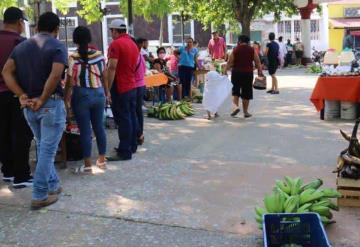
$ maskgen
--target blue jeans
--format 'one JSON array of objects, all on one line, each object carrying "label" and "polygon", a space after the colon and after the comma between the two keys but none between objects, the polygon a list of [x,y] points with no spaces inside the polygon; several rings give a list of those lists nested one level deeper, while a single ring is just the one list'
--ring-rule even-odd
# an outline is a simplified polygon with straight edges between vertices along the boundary
[{"label": "blue jeans", "polygon": [[136,90],[136,113],[138,125],[137,135],[138,139],[142,134],[143,136],[143,122],[144,124],[143,112],[142,108],[143,104],[143,99],[145,90],[145,86],[141,86],[143,87],[138,87]]},{"label": "blue jeans", "polygon": [[182,97],[189,97],[190,95],[191,87],[191,83],[194,70],[194,68],[193,67],[185,66],[181,66],[183,65],[179,66],[178,72],[180,81],[180,83],[182,86]]},{"label": "blue jeans", "polygon": [[118,131],[118,135],[120,141],[118,147],[118,155],[119,155],[125,158],[132,158],[132,153],[136,152],[137,148],[137,133],[138,127],[136,113],[136,88],[127,92],[119,94],[116,94],[115,101],[112,99],[113,104],[113,108],[117,111]]},{"label": "blue jeans", "polygon": [[26,108],[24,112],[25,117],[34,135],[37,147],[37,163],[34,175],[32,199],[37,200],[45,200],[48,196],[48,192],[57,190],[59,187],[59,179],[56,172],[54,164],[54,159],[65,127],[66,117],[66,113],[63,100],[59,99],[55,100],[50,98],[39,110],[35,112]]},{"label": "blue jeans", "polygon": [[91,125],[93,129],[96,137],[96,138],[99,155],[105,155],[106,151],[106,136],[104,124],[105,95],[103,88],[96,88],[98,89],[79,87],[74,87],[72,97],[72,107],[80,132],[80,140],[83,152],[83,158],[90,158],[92,149],[92,132]]}]

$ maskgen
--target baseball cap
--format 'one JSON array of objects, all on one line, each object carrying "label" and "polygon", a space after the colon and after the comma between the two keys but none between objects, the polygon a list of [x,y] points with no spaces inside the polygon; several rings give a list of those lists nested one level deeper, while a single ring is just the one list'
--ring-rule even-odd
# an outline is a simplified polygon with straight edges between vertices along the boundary
[{"label": "baseball cap", "polygon": [[22,10],[16,7],[10,7],[6,9],[3,16],[5,17],[3,19],[5,23],[8,22],[10,22],[20,20],[22,19],[28,21],[24,14]]},{"label": "baseball cap", "polygon": [[114,29],[126,30],[127,26],[126,28],[126,24],[124,20],[120,19],[116,19],[112,21],[108,27]]}]

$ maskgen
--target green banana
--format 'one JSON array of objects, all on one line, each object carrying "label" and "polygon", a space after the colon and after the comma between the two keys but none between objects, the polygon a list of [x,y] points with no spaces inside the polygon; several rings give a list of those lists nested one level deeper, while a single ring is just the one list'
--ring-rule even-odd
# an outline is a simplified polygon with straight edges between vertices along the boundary
[{"label": "green banana", "polygon": [[274,193],[270,195],[266,195],[264,198],[264,204],[267,211],[267,212],[272,213],[277,213],[277,207]]},{"label": "green banana", "polygon": [[324,225],[328,225],[333,223],[337,223],[335,222],[337,221],[331,220],[328,218],[324,216],[321,216],[321,220]]},{"label": "green banana", "polygon": [[311,212],[315,212],[321,215],[322,216],[329,217],[330,215],[330,209],[328,207],[320,206],[312,206],[310,209]]},{"label": "green banana", "polygon": [[298,208],[297,213],[300,213],[309,212],[309,208],[313,205],[311,203],[307,203],[303,205]]},{"label": "green banana", "polygon": [[310,188],[315,189],[315,190],[319,188],[323,183],[324,182],[320,179],[316,179],[307,184],[302,186],[301,189],[301,191],[303,191]]},{"label": "green banana", "polygon": [[266,210],[263,208],[256,206],[255,209],[256,214],[261,216],[266,213]]},{"label": "green banana", "polygon": [[285,201],[284,206],[284,211],[287,213],[292,213],[297,211],[299,207],[299,196],[297,195],[293,196],[291,196]]},{"label": "green banana", "polygon": [[327,188],[326,189],[322,189],[321,192],[322,192],[324,197],[329,198],[340,198],[342,196],[341,193],[340,193],[337,191],[333,189]]},{"label": "green banana", "polygon": [[319,199],[323,197],[323,193],[321,191],[313,189],[312,190],[311,188],[304,191],[300,194],[300,205],[302,205],[308,202],[311,202]]},{"label": "green banana", "polygon": [[184,115],[179,107],[177,107],[177,111],[176,109],[177,114],[179,117],[179,119],[184,119],[185,117],[185,115]]},{"label": "green banana", "polygon": [[263,224],[261,223],[263,223],[263,219],[262,216],[256,215],[255,218],[257,223]]},{"label": "green banana", "polygon": [[289,195],[282,190],[278,187],[276,187],[278,186],[274,187],[273,191],[276,192],[277,192],[283,195],[283,196],[285,200],[290,197],[289,196]]},{"label": "green banana", "polygon": [[287,186],[291,189],[293,185],[294,182],[293,179],[288,176],[285,176],[284,179]]},{"label": "green banana", "polygon": [[301,192],[301,187],[303,183],[302,179],[300,178],[296,178],[292,180],[294,181],[293,182],[291,188],[291,193],[292,197],[294,195],[299,195]]},{"label": "green banana", "polygon": [[276,187],[280,189],[282,191],[288,195],[291,193],[291,188],[289,187],[288,186],[285,182],[280,180],[276,180]]}]

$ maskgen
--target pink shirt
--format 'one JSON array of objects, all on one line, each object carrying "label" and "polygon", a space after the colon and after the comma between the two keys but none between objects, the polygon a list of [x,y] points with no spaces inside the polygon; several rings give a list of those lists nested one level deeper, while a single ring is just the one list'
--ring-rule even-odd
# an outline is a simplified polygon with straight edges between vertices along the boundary
[{"label": "pink shirt", "polygon": [[169,69],[171,73],[177,72],[178,70],[178,64],[179,60],[175,55],[171,55],[169,59]]},{"label": "pink shirt", "polygon": [[135,86],[136,88],[145,86],[145,82],[144,77],[146,70],[146,66],[144,57],[140,54],[136,67],[137,69],[135,73]]},{"label": "pink shirt", "polygon": [[210,53],[212,58],[215,59],[223,59],[225,56],[224,50],[226,49],[226,44],[224,38],[220,37],[219,38],[219,39],[215,41],[216,40],[212,39],[210,40],[208,45],[209,53]]}]

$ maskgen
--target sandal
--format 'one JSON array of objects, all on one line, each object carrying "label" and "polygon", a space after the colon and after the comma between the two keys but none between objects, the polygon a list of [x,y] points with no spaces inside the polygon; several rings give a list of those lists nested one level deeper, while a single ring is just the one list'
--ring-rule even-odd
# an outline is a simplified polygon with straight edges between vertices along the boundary
[{"label": "sandal", "polygon": [[234,117],[241,111],[239,110],[241,109],[237,108],[234,110],[233,111],[230,115],[233,117]]},{"label": "sandal", "polygon": [[88,174],[92,173],[92,167],[87,167],[84,165],[80,165],[82,166],[76,167],[73,171],[73,173],[78,174]]},{"label": "sandal", "polygon": [[106,162],[99,162],[97,159],[96,164],[96,166],[100,169],[104,170],[107,169]]},{"label": "sandal", "polygon": [[245,113],[244,116],[244,118],[248,118],[252,117],[252,114],[248,113]]}]

